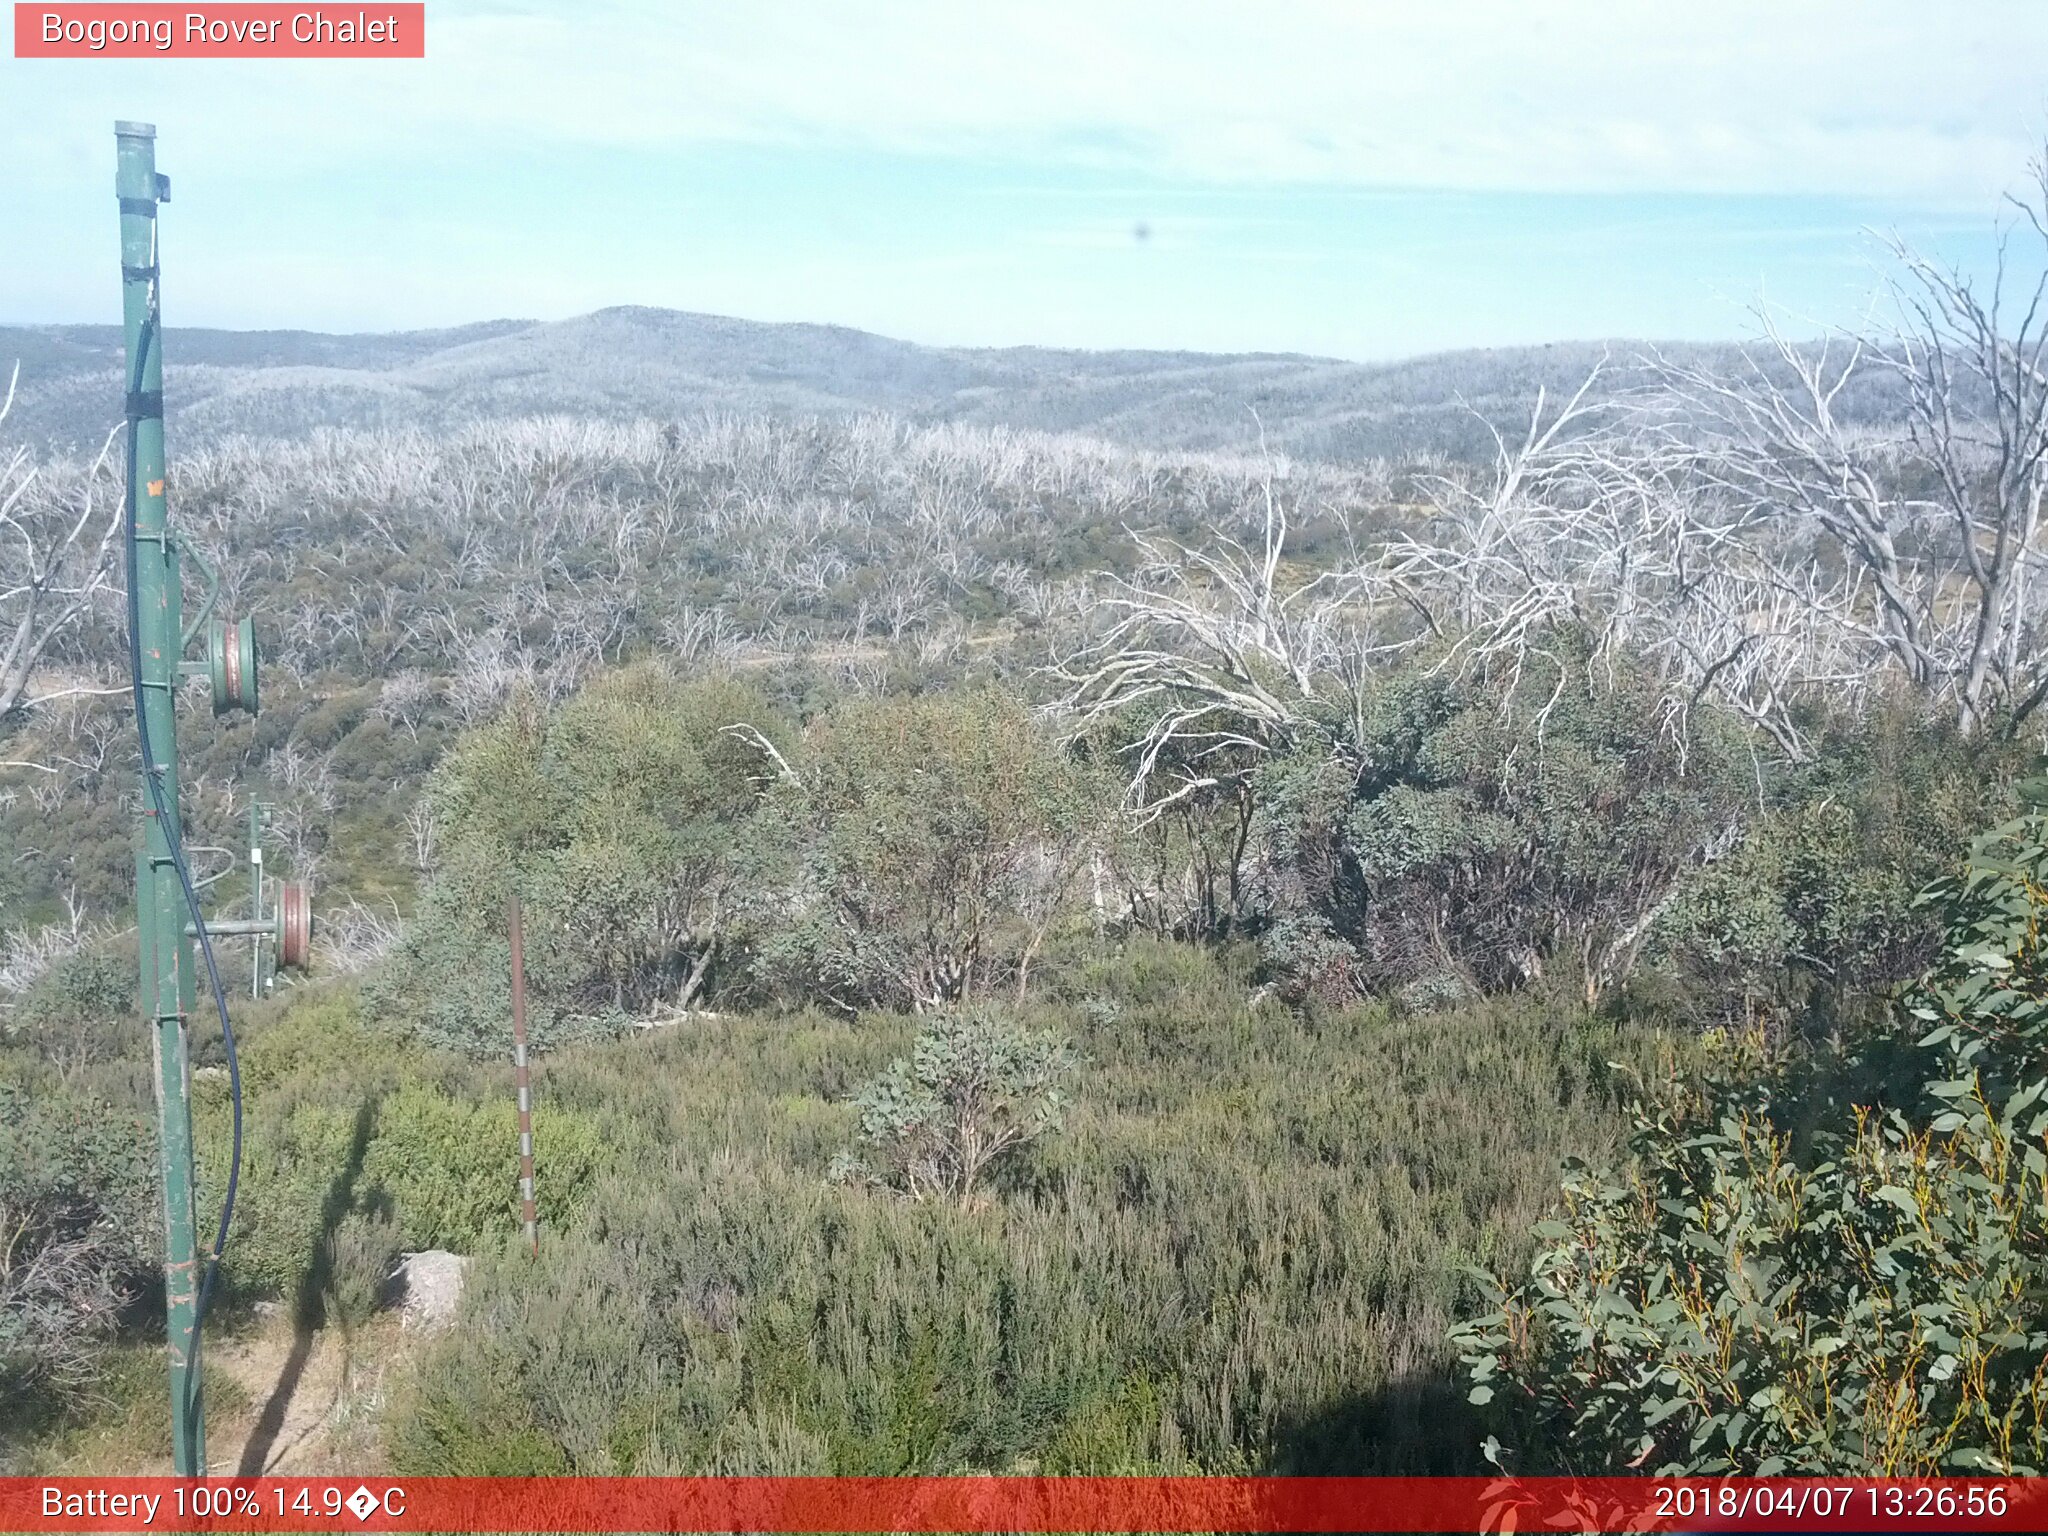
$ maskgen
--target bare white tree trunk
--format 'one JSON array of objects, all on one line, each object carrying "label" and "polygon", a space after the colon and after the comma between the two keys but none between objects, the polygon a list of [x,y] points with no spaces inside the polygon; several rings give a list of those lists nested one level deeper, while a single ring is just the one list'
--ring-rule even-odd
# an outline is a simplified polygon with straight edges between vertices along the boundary
[{"label": "bare white tree trunk", "polygon": [[[47,698],[100,689],[90,684],[75,684],[40,695],[30,686],[55,643],[82,628],[96,599],[111,588],[116,541],[121,528],[119,491],[108,469],[116,434],[110,434],[84,473],[44,474],[25,445],[0,451],[0,720]],[[0,408],[0,427],[12,412],[17,396],[20,368],[16,364]]]}]

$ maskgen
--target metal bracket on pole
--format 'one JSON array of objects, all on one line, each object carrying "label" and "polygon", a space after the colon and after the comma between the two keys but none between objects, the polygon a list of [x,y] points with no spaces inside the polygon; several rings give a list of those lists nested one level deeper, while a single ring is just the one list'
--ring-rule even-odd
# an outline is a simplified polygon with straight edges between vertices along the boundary
[{"label": "metal bracket on pole", "polygon": [[173,534],[172,541],[180,553],[193,561],[206,581],[205,593],[198,610],[184,627],[180,640],[180,654],[187,650],[213,612],[219,597],[220,581],[217,570],[194,544]]}]

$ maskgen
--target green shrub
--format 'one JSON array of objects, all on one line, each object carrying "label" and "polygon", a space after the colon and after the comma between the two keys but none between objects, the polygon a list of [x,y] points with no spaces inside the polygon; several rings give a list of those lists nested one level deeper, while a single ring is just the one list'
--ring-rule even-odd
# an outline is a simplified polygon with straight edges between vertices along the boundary
[{"label": "green shrub", "polygon": [[456,1325],[424,1362],[393,1448],[402,1469],[419,1474],[476,1469],[594,1473],[1210,1472],[1445,1472],[1480,1470],[1473,1408],[1438,1386],[1453,1363],[1444,1334],[1471,1298],[1461,1265],[1515,1263],[1565,1152],[1606,1148],[1618,1107],[1607,1061],[1654,1059],[1656,1042],[1606,1021],[1520,998],[1411,1019],[1368,1008],[1303,1017],[1248,994],[1214,959],[1132,945],[1130,956],[1090,962],[1089,992],[1120,1007],[1113,1019],[1019,1010],[1018,1027],[1068,1026],[1088,1064],[1087,1087],[996,1204],[880,1199],[822,1178],[858,1113],[843,1100],[909,1050],[924,1018],[728,1017],[569,1053],[549,1065],[547,1096],[648,1137],[542,1240],[540,1258],[485,1245]]},{"label": "green shrub", "polygon": [[920,1199],[941,1196],[969,1204],[987,1172],[1060,1125],[1077,1063],[1070,1043],[1053,1033],[1028,1030],[998,1011],[981,1007],[939,1012],[924,1022],[909,1056],[894,1063],[858,1096],[860,1152],[843,1156],[833,1164],[836,1177],[873,1182]]},{"label": "green shrub", "polygon": [[[481,1104],[460,1101],[418,1084],[408,1084],[381,1102],[363,1166],[363,1189],[390,1200],[407,1248],[420,1249],[439,1247],[467,1253],[518,1226],[517,1110],[509,1099]],[[606,1143],[590,1117],[542,1105],[533,1114],[537,1194],[543,1221],[560,1222],[587,1190],[607,1159]]]},{"label": "green shrub", "polygon": [[242,1082],[253,1106],[264,1095],[280,1093],[290,1097],[327,1086],[384,1090],[418,1068],[421,1057],[413,1043],[397,1031],[373,1026],[358,998],[350,989],[299,990],[244,1011],[237,1033]]},{"label": "green shrub", "polygon": [[[222,1273],[231,1289],[255,1296],[279,1297],[308,1311],[318,1311],[323,1244],[361,1197],[361,1171],[377,1123],[377,1102],[417,1059],[405,1042],[364,1026],[352,996],[341,993],[298,997],[264,1009],[240,1031],[246,1138],[234,1221]],[[226,1078],[215,1075],[193,1082],[194,1131],[202,1196],[201,1231],[213,1232],[231,1151],[231,1105]]]},{"label": "green shrub", "polygon": [[1267,880],[1265,948],[1279,977],[1295,993],[1333,998],[1456,977],[1488,992],[1562,973],[1594,1004],[1635,970],[1658,914],[1694,868],[1738,837],[1754,792],[1754,769],[1743,742],[1724,720],[1701,712],[1675,718],[1655,681],[1617,662],[1609,685],[1589,687],[1583,668],[1556,662],[1500,679],[1420,673],[1389,679],[1370,694],[1359,727],[1361,767],[1318,753],[1271,763],[1258,777],[1259,833],[1274,856]]},{"label": "green shrub", "polygon": [[367,1321],[385,1298],[401,1245],[398,1225],[389,1213],[380,1209],[349,1212],[325,1239],[319,1258],[322,1311],[327,1324],[352,1331]]},{"label": "green shrub", "polygon": [[20,1083],[0,1078],[0,1396],[27,1404],[38,1395],[65,1396],[89,1386],[130,1278],[159,1251],[147,1234],[161,1227],[153,1216],[152,1138],[146,1124],[105,1104],[42,1084],[32,1092]]},{"label": "green shrub", "polygon": [[525,907],[531,1039],[538,1051],[601,1032],[627,1016],[686,1007],[700,1000],[743,946],[754,885],[748,877],[750,841],[762,784],[773,775],[773,755],[759,745],[784,733],[769,703],[753,689],[729,680],[682,682],[653,667],[612,673],[552,712],[531,698],[517,700],[499,720],[463,738],[430,785],[441,856],[394,963],[372,986],[377,1011],[410,1024],[431,1044],[482,1058],[509,1053],[509,953],[505,899],[516,888]]},{"label": "green shrub", "polygon": [[[398,1248],[448,1247],[467,1252],[517,1227],[517,1132],[509,1081],[489,1078],[457,1058],[428,1056],[402,1036],[366,1027],[353,997],[343,993],[300,997],[249,1028],[243,1050],[246,1126],[242,1179],[224,1273],[234,1292],[285,1298],[308,1320],[322,1315],[352,1326],[372,1311]],[[543,1104],[534,1114],[539,1197],[546,1217],[559,1222],[586,1191],[611,1154],[591,1115]],[[195,1083],[195,1115],[206,1230],[210,1232],[224,1180],[230,1132],[226,1082],[211,1077]]]},{"label": "green shrub", "polygon": [[[407,1030],[421,1043],[476,1060],[511,1060],[512,1048],[510,1005],[510,949],[501,901],[479,914],[458,891],[433,883],[423,892],[396,954],[364,984],[364,1004],[375,1016]],[[564,1019],[561,1000],[544,986],[529,986],[527,1025],[535,1053],[554,1050],[574,1040],[602,1035],[605,1029]]]},{"label": "green shrub", "polygon": [[1016,699],[991,692],[844,703],[814,728],[801,760],[800,781],[779,784],[773,808],[796,865],[788,898],[763,939],[759,969],[789,994],[842,1007],[923,1008],[984,998],[1001,988],[1022,995],[1049,939],[1076,921],[1081,877],[1109,822],[1115,792],[1080,766]]},{"label": "green shrub", "polygon": [[69,1075],[83,1065],[115,1055],[134,1041],[137,1006],[137,963],[132,940],[82,949],[59,961],[0,1013],[7,1036]]},{"label": "green shrub", "polygon": [[1938,916],[1914,896],[1945,872],[1978,829],[2011,813],[2013,782],[2025,768],[2021,747],[1996,737],[1967,739],[1897,708],[1827,731],[1809,763],[1776,767],[1767,779],[1768,795],[1739,844],[1693,876],[1660,918],[1652,949],[1682,990],[1679,1003],[1693,1020],[1737,1028],[1755,1020],[1812,1020],[1819,1035],[1928,966],[1942,940]]},{"label": "green shrub", "polygon": [[[288,1103],[250,1099],[241,1177],[223,1274],[236,1290],[313,1307],[317,1301],[317,1284],[310,1292],[324,1239],[353,1205],[357,1179],[375,1122],[374,1105],[365,1098],[349,1103],[334,1099],[300,1098]],[[198,1124],[201,1186],[207,1198],[201,1224],[210,1244],[230,1151],[224,1090],[210,1082],[198,1097],[204,1110]]]},{"label": "green shrub", "polygon": [[1497,1308],[1458,1331],[1477,1403],[1497,1403],[1518,1464],[1531,1471],[1932,1475],[1972,1469],[2034,1474],[2048,1466],[2048,1329],[2038,1305],[2048,1286],[2048,1089],[2040,1050],[2048,1029],[2048,786],[2036,786],[2035,810],[1979,840],[1964,873],[1930,890],[1926,903],[1947,920],[1943,959],[1898,1015],[1833,1060],[1734,1061],[1696,1092],[1655,1095],[1638,1111],[1630,1166],[1608,1174],[1582,1164],[1567,1178],[1563,1216],[1536,1228],[1542,1245],[1526,1284],[1497,1294]]},{"label": "green shrub", "polygon": [[466,1352],[458,1368],[449,1368],[415,1385],[407,1401],[385,1421],[394,1470],[404,1473],[483,1477],[561,1475],[573,1469],[561,1446],[535,1424],[532,1401],[522,1393],[515,1360],[488,1340]]}]

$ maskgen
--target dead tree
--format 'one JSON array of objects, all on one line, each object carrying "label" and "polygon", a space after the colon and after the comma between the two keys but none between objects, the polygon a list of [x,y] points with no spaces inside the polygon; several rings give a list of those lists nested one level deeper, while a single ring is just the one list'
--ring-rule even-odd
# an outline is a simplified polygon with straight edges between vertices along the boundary
[{"label": "dead tree", "polygon": [[[1765,315],[1763,344],[1734,378],[1667,364],[1659,369],[1676,417],[1697,431],[1697,476],[1772,537],[1750,543],[1752,607],[1770,606],[1819,638],[1802,684],[1812,690],[1842,677],[1889,671],[1974,734],[1996,719],[2017,731],[2048,701],[2048,573],[2041,510],[2048,479],[2048,273],[2021,281],[2014,237],[2024,235],[2035,266],[2048,256],[2048,162],[2036,160],[2027,196],[2011,199],[2020,216],[2001,233],[1991,274],[1983,280],[1895,244],[1894,323],[1875,340],[1796,345]],[[1846,402],[1869,385],[1889,386],[1903,402],[1903,423],[1871,426],[1846,419]]]},{"label": "dead tree", "polygon": [[[55,645],[73,636],[86,623],[96,600],[112,586],[116,538],[120,530],[120,499],[107,469],[116,434],[110,434],[87,469],[52,472],[35,462],[26,445],[0,452],[0,720],[45,698],[98,690],[91,684],[74,684],[42,696],[31,692],[37,668],[47,663]],[[13,410],[20,376],[17,364],[0,407],[0,426]]]},{"label": "dead tree", "polygon": [[1560,407],[1539,394],[1525,430],[1514,440],[1496,433],[1496,461],[1478,477],[1439,476],[1429,483],[1433,514],[1340,566],[1306,579],[1288,573],[1288,511],[1269,478],[1261,487],[1262,541],[1255,551],[1217,530],[1200,548],[1140,536],[1144,566],[1133,579],[1112,578],[1101,606],[1114,617],[1092,644],[1056,665],[1077,730],[1132,718],[1130,801],[1143,820],[1250,772],[1271,752],[1313,741],[1342,759],[1362,750],[1365,707],[1374,679],[1390,662],[1410,658],[1438,672],[1488,672],[1512,695],[1532,660],[1561,658],[1561,632],[1575,630],[1592,666],[1609,676],[1622,655],[1662,657],[1674,674],[1704,673],[1721,628],[1745,622],[1734,608],[1723,623],[1692,615],[1691,652],[1676,643],[1676,615],[1734,531],[1697,515],[1687,501],[1682,459],[1667,441],[1617,427],[1615,411],[1594,394],[1602,375],[1597,368]]},{"label": "dead tree", "polygon": [[1283,564],[1289,525],[1287,507],[1269,477],[1261,487],[1261,540],[1255,550],[1217,528],[1202,547],[1134,533],[1141,565],[1133,578],[1111,577],[1099,604],[1111,621],[1092,642],[1057,661],[1050,671],[1066,688],[1065,707],[1076,735],[1121,722],[1138,734],[1116,744],[1130,762],[1128,802],[1143,822],[1154,819],[1179,802],[1248,772],[1263,757],[1307,737],[1328,737],[1355,714],[1346,681],[1357,674],[1351,661],[1378,649],[1366,627],[1355,574],[1328,571],[1306,581],[1291,581]]}]

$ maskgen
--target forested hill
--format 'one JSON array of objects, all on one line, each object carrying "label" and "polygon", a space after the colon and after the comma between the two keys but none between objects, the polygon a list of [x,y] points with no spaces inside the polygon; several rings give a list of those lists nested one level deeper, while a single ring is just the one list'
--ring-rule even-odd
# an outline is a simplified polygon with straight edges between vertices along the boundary
[{"label": "forested hill", "polygon": [[[1622,374],[1644,342],[1577,342],[1448,353],[1392,363],[1362,364],[1292,354],[931,348],[836,326],[773,324],[650,308],[613,308],[561,322],[494,321],[447,330],[361,335],[173,329],[167,334],[169,424],[189,444],[233,434],[288,437],[318,426],[444,428],[475,419],[557,413],[614,418],[683,417],[704,412],[839,416],[884,412],[918,422],[956,421],[1085,434],[1129,446],[1165,450],[1240,450],[1265,441],[1296,458],[1326,460],[1491,452],[1484,422],[1522,419],[1538,388],[1573,390],[1604,354]],[[20,430],[55,447],[96,443],[118,416],[121,339],[117,326],[0,326],[0,370],[21,363]],[[1678,347],[1687,360],[1734,362],[1730,348]]]}]

